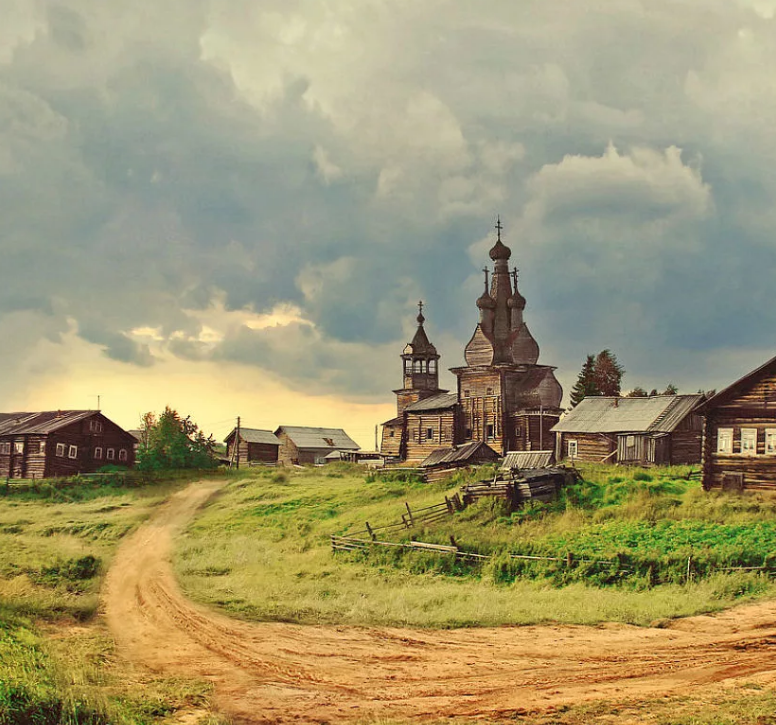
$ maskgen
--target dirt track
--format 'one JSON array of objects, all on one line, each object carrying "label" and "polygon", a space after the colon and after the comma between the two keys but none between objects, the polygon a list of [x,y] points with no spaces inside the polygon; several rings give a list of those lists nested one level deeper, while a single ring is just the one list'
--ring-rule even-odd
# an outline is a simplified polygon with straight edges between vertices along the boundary
[{"label": "dirt track", "polygon": [[414,719],[477,716],[494,719],[589,700],[619,700],[681,693],[694,686],[743,678],[767,684],[776,680],[776,602],[740,607],[717,616],[685,619],[659,630],[611,624],[599,627],[555,626],[508,627],[443,631],[244,623],[212,612],[183,598],[170,567],[171,541],[223,482],[209,481],[195,483],[172,497],[155,516],[121,546],[109,575],[104,597],[104,612],[123,655],[154,670],[174,674],[203,677],[214,682],[218,706],[241,723],[338,722],[383,717]]}]

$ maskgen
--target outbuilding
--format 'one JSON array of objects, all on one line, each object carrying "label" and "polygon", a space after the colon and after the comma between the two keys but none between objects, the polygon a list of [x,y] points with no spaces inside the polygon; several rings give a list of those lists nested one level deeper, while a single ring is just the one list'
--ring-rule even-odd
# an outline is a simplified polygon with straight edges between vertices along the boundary
[{"label": "outbuilding", "polygon": [[322,464],[326,462],[326,457],[334,451],[353,452],[360,450],[360,446],[351,439],[343,429],[294,426],[280,426],[274,433],[280,443],[278,461],[286,465],[301,464]]},{"label": "outbuilding", "polygon": [[603,462],[638,465],[673,465],[699,463],[701,458],[702,421],[695,411],[704,396],[700,394],[687,395],[667,395],[643,397],[621,397],[593,396],[585,398],[552,428],[556,436],[556,458],[574,461]]},{"label": "outbuilding", "polygon": [[280,441],[272,431],[259,429],[248,428],[240,426],[238,436],[238,429],[234,428],[224,440],[227,446],[227,452],[226,457],[230,464],[238,466],[256,464],[276,464],[279,456]]}]

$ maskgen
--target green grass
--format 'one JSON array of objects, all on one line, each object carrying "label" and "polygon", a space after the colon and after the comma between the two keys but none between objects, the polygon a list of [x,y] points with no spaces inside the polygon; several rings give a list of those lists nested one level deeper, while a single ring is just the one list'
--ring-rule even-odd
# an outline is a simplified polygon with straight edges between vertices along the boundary
[{"label": "green grass", "polygon": [[127,669],[114,655],[113,643],[103,625],[95,619],[103,577],[119,542],[186,480],[177,480],[127,488],[110,481],[41,481],[6,487],[0,496],[0,725],[54,725],[150,724],[163,721],[180,709],[208,712],[209,688],[204,684],[159,677],[142,676]]},{"label": "green grass", "polygon": [[[181,540],[175,564],[185,590],[193,597],[249,619],[302,622],[403,625],[441,627],[558,622],[590,624],[607,620],[646,624],[656,620],[718,610],[740,601],[776,592],[766,576],[742,572],[716,572],[709,566],[709,556],[722,565],[744,556],[761,564],[776,536],[776,502],[765,495],[706,494],[686,478],[687,469],[657,469],[647,472],[608,468],[585,470],[585,480],[554,504],[533,507],[511,514],[500,505],[484,502],[438,524],[405,532],[402,538],[447,543],[452,533],[461,548],[495,555],[485,566],[456,563],[450,556],[382,549],[370,555],[332,555],[328,536],[364,529],[366,520],[374,527],[399,520],[407,501],[413,509],[437,503],[460,486],[462,479],[427,485],[414,480],[384,480],[379,476],[365,477],[356,469],[341,464],[333,468],[283,472],[251,472],[236,480],[210,504]],[[562,565],[515,565],[505,552],[533,552],[563,556],[570,550],[578,557],[619,557],[634,573],[626,577],[578,566],[569,571]],[[686,582],[687,552],[694,553],[693,578]],[[658,568],[650,572],[645,562],[658,562]]]}]

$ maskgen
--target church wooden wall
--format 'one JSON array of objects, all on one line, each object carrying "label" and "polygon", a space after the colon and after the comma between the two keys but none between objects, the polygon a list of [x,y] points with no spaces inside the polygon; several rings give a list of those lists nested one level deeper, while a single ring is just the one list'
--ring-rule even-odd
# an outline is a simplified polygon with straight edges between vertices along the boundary
[{"label": "church wooden wall", "polygon": [[403,420],[393,425],[384,424],[382,430],[381,446],[380,450],[383,455],[391,457],[398,458],[402,456],[402,435],[404,428]]},{"label": "church wooden wall", "polygon": [[[502,395],[501,376],[498,371],[483,369],[464,370],[459,376],[459,399],[462,411],[462,435],[465,440],[474,440],[486,442],[490,447],[500,453],[505,451],[509,442],[509,433],[502,405]],[[488,435],[488,425],[492,426],[492,434]]]},{"label": "church wooden wall", "polygon": [[[406,460],[423,460],[433,451],[442,448],[448,448],[459,442],[456,438],[456,421],[457,415],[455,410],[435,411],[411,413],[407,413]],[[431,438],[427,435],[429,428],[432,433]]]}]

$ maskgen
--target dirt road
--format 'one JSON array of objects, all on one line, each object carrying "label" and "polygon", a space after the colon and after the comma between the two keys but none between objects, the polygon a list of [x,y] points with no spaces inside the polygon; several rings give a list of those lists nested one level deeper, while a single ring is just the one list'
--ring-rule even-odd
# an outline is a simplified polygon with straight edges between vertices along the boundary
[{"label": "dirt road", "polygon": [[342,722],[382,717],[414,719],[477,716],[505,720],[516,713],[593,700],[619,700],[679,693],[698,685],[744,678],[766,684],[776,680],[776,602],[740,607],[717,616],[689,618],[660,629],[608,624],[600,627],[552,626],[510,627],[442,631],[246,623],[236,621],[189,602],[180,592],[170,566],[171,543],[176,535],[223,482],[199,482],[174,495],[153,518],[123,544],[110,571],[104,596],[104,611],[123,656],[161,672],[206,678],[214,682],[217,705],[241,723]]}]

